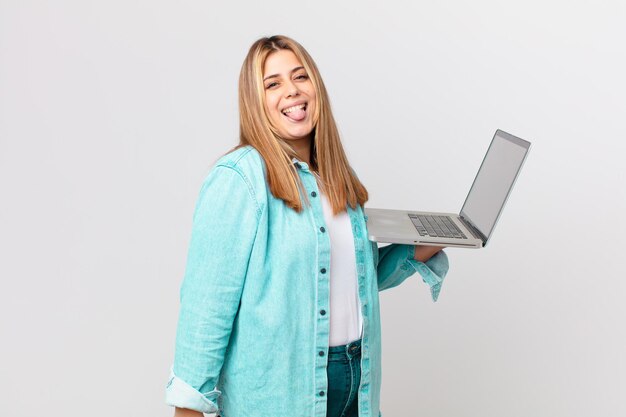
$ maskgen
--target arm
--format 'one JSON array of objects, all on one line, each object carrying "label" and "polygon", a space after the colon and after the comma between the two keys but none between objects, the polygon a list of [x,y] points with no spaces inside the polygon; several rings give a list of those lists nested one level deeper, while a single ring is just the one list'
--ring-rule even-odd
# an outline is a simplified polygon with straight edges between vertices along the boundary
[{"label": "arm", "polygon": [[204,417],[204,414],[201,412],[193,410],[176,407],[175,410],[174,417]]},{"label": "arm", "polygon": [[216,387],[243,288],[247,267],[256,233],[260,211],[246,178],[234,167],[217,165],[211,172],[203,184],[194,214],[185,274],[180,292],[180,309],[176,339],[175,357],[166,391],[166,404],[177,407],[176,413],[191,416],[190,411],[181,411],[187,409],[210,414],[218,410],[217,399],[221,393]]},{"label": "arm", "polygon": [[426,246],[416,245],[414,251],[414,259],[420,262],[426,262],[434,255],[444,248],[443,247],[431,246]]},{"label": "arm", "polygon": [[379,292],[399,285],[406,279],[416,272],[420,273],[423,281],[429,285],[433,301],[437,301],[443,280],[449,268],[447,256],[439,247],[420,246],[397,244],[393,244],[379,248],[376,242],[371,242],[377,269]]}]

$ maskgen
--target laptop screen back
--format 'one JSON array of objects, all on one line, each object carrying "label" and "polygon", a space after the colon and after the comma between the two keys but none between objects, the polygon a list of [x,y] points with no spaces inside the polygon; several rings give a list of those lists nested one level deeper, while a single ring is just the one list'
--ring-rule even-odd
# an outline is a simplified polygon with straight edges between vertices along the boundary
[{"label": "laptop screen back", "polygon": [[482,233],[486,239],[485,243],[489,239],[504,205],[517,177],[531,143],[499,130],[497,130],[462,208],[460,214]]}]

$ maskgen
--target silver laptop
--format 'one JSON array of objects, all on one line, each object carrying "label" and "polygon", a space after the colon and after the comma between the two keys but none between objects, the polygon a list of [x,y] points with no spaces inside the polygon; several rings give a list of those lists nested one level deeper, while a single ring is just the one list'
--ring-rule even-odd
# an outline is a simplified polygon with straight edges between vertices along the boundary
[{"label": "silver laptop", "polygon": [[364,211],[368,218],[367,225],[370,240],[380,242],[470,248],[480,248],[485,246],[491,237],[496,224],[523,164],[531,143],[498,129],[494,136],[459,214],[368,208]]}]

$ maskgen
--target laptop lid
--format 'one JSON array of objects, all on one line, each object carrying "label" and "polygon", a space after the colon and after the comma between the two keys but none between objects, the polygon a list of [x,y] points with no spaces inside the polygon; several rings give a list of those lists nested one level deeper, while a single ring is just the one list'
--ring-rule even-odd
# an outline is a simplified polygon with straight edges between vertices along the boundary
[{"label": "laptop lid", "polygon": [[465,222],[469,223],[482,240],[484,246],[491,236],[495,226],[522,166],[530,147],[530,143],[498,129],[493,138],[460,212],[460,216]]}]

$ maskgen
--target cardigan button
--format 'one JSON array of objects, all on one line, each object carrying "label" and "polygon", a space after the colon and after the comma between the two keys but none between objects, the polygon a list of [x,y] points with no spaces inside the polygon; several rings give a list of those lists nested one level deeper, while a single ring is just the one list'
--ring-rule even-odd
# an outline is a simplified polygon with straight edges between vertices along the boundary
[{"label": "cardigan button", "polygon": [[320,230],[323,234],[325,232],[325,228],[324,227],[320,227]]},{"label": "cardigan button", "polygon": [[320,272],[323,274],[324,274],[328,271],[324,268],[321,268]]},{"label": "cardigan button", "polygon": [[323,397],[325,394],[325,392],[324,391],[320,391],[319,394],[319,395]]},{"label": "cardigan button", "polygon": [[323,308],[321,311],[320,309],[320,313],[323,317],[326,313],[326,312]]},{"label": "cardigan button", "polygon": [[311,194],[312,197],[316,197],[317,195],[318,194],[314,191],[312,191]]},{"label": "cardigan button", "polygon": [[324,356],[324,351],[319,351],[319,356],[323,356],[322,357]]}]

